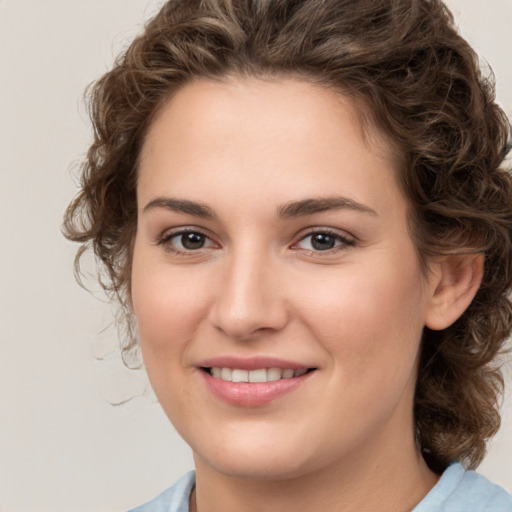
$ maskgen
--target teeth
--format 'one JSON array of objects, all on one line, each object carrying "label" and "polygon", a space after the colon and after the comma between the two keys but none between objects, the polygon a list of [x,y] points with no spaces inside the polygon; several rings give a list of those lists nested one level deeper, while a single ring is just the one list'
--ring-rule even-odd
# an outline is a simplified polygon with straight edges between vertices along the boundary
[{"label": "teeth", "polygon": [[256,369],[258,370],[253,370],[248,372],[249,382],[267,382],[267,373],[266,369]]},{"label": "teeth", "polygon": [[299,377],[308,372],[306,368],[298,370],[274,368],[249,370],[213,367],[209,370],[212,376],[226,381],[235,382],[246,382],[255,383],[270,382],[282,379],[287,379]]},{"label": "teeth", "polygon": [[240,369],[234,369],[232,372],[232,381],[235,382],[249,382],[249,371]]},{"label": "teeth", "polygon": [[232,370],[228,368],[222,368],[220,378],[223,380],[228,381],[232,381]]},{"label": "teeth", "polygon": [[273,381],[280,380],[282,376],[282,370],[278,368],[271,368],[267,370],[267,381]]}]

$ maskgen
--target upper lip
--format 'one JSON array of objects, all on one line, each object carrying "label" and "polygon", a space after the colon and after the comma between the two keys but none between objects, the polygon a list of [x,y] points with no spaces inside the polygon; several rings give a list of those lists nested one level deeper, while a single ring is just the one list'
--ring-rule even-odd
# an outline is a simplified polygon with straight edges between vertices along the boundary
[{"label": "upper lip", "polygon": [[248,358],[244,358],[229,356],[220,356],[206,359],[198,363],[197,366],[201,368],[211,368],[215,367],[222,368],[240,369],[247,370],[253,370],[267,368],[271,368],[290,369],[297,370],[315,368],[314,365],[303,364],[298,362],[273,357],[263,356],[259,356]]}]

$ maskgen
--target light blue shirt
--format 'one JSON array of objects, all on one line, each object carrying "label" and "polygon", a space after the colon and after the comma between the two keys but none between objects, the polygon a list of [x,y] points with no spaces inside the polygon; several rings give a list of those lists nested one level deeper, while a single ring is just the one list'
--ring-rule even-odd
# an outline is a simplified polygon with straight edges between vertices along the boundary
[{"label": "light blue shirt", "polygon": [[473,471],[465,471],[461,464],[456,463],[447,468],[436,485],[415,508],[412,512],[512,512],[512,496],[501,487],[491,482],[485,477]]},{"label": "light blue shirt", "polygon": [[152,500],[138,507],[128,512],[189,512],[189,502],[190,496],[195,484],[195,471],[190,471],[183,476],[171,487],[164,491]]},{"label": "light blue shirt", "polygon": [[[491,482],[486,478],[473,471],[465,471],[461,464],[455,463],[448,467],[434,487],[414,509],[413,512],[512,512],[512,496],[501,487]],[[195,483],[195,473],[191,471],[185,475],[173,486],[169,488],[149,502],[128,512],[189,512],[189,498]]]}]

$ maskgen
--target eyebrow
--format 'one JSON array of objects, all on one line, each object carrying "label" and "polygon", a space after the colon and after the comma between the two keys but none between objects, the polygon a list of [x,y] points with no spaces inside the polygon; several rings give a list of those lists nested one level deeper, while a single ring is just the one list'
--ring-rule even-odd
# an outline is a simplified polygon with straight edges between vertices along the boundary
[{"label": "eyebrow", "polygon": [[143,213],[153,209],[160,208],[176,212],[190,215],[202,218],[213,219],[217,217],[213,210],[209,207],[201,203],[193,201],[174,198],[159,197],[150,201],[143,209]]},{"label": "eyebrow", "polygon": [[[311,215],[325,211],[334,210],[346,209],[378,216],[374,210],[367,206],[352,199],[341,196],[331,196],[333,197],[310,198],[297,201],[291,201],[277,208],[278,217],[286,219]],[[203,203],[182,199],[162,197],[158,197],[150,201],[143,209],[143,213],[153,209],[159,208],[207,219],[216,219],[217,216],[213,210]]]},{"label": "eyebrow", "polygon": [[341,196],[333,196],[322,198],[312,198],[296,201],[289,202],[278,208],[278,216],[282,218],[287,218],[300,217],[331,210],[335,210],[346,209],[378,216],[375,210],[363,204],[349,198]]}]

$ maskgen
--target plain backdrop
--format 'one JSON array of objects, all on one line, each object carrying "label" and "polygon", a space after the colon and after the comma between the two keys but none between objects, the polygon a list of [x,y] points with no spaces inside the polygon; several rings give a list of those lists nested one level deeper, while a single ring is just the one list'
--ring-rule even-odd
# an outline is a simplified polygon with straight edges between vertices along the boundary
[{"label": "plain backdrop", "polygon": [[[110,306],[77,286],[71,273],[75,248],[59,234],[63,210],[75,191],[76,166],[86,150],[90,132],[82,97],[85,86],[106,71],[114,57],[141,28],[143,21],[153,14],[162,2],[143,0],[0,0],[0,512],[119,512],[151,498],[193,466],[189,450],[170,425],[150,391],[144,373],[125,371],[115,350],[117,342]],[[449,0],[462,31],[496,72],[498,98],[508,114],[512,114],[512,67],[510,63],[512,0]],[[480,471],[512,491],[512,395],[509,391],[503,412],[503,428],[492,444]],[[507,365],[507,379],[512,388],[511,364]]]}]

